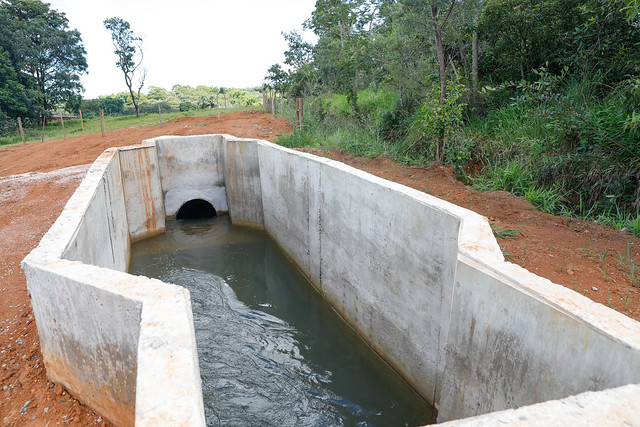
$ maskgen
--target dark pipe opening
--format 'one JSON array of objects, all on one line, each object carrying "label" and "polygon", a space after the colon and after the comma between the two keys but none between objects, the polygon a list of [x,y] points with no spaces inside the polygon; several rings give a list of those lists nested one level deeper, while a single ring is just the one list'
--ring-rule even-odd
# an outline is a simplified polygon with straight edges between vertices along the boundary
[{"label": "dark pipe opening", "polygon": [[204,200],[200,199],[193,199],[183,204],[176,214],[176,219],[196,219],[209,218],[217,215],[215,208],[208,202]]}]

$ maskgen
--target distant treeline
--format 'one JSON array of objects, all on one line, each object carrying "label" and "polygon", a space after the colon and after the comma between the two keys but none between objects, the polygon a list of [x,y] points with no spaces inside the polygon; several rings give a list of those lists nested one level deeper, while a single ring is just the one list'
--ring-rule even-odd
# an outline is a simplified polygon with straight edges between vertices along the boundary
[{"label": "distant treeline", "polygon": [[[262,104],[262,95],[259,89],[243,89],[212,87],[200,85],[196,87],[178,85],[174,85],[170,91],[160,87],[151,86],[147,94],[141,94],[140,101],[140,113],[158,113],[158,107],[164,112],[174,112],[210,108],[228,108],[258,106]],[[95,99],[83,99],[80,106],[84,116],[90,118],[97,114],[100,108],[104,109],[106,115],[128,115],[135,114],[135,109],[128,92],[120,92],[120,93],[103,96]]]}]

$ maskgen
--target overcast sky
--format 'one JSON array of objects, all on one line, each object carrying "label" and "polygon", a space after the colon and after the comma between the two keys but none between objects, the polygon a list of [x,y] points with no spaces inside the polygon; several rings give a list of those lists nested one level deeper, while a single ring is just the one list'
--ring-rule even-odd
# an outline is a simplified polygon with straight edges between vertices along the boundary
[{"label": "overcast sky", "polygon": [[[129,22],[134,33],[143,39],[144,63],[148,70],[144,93],[150,85],[170,89],[174,84],[218,86],[243,88],[261,85],[269,65],[284,61],[284,52],[287,46],[281,34],[293,30],[302,31],[301,23],[310,17],[316,0],[103,0],[99,2],[89,2],[85,0],[45,0],[51,7],[66,14],[71,28],[80,30],[87,54],[88,72],[82,79],[85,89],[84,98],[91,98],[127,90],[122,73],[115,65],[116,59],[109,32],[104,28],[103,20],[116,16]],[[304,31],[305,39],[314,42],[313,34]]]}]

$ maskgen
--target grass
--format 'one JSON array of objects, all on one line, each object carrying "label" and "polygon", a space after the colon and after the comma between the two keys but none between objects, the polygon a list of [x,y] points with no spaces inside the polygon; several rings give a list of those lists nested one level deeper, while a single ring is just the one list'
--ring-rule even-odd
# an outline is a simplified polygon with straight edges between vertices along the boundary
[{"label": "grass", "polygon": [[[105,126],[107,131],[124,128],[129,128],[154,125],[160,125],[159,114],[141,114],[139,118],[134,115],[124,116],[105,116]],[[163,113],[162,118],[163,123],[168,121],[177,117],[189,117],[212,116],[217,114],[217,109],[208,108],[183,112]],[[63,138],[62,126],[59,120],[48,122],[45,128],[45,136],[44,140],[49,140]],[[82,136],[82,129],[80,119],[64,121],[66,137]],[[25,137],[27,142],[40,141],[42,137],[42,129],[41,124],[36,126],[25,127]],[[93,134],[101,132],[100,120],[99,117],[89,118],[84,120],[85,130],[86,134]],[[0,146],[15,145],[22,143],[21,137],[18,131],[0,137]],[[235,108],[221,109],[221,113],[226,113],[233,112],[254,110],[256,107],[233,107]]]},{"label": "grass", "polygon": [[[604,92],[598,75],[569,81],[561,90],[571,111],[562,111],[555,103],[531,102],[513,98],[517,93],[505,93],[499,101],[486,99],[487,109],[481,114],[470,114],[462,126],[454,129],[447,145],[453,151],[445,158],[458,172],[474,162],[485,165],[479,173],[470,177],[462,176],[480,191],[503,190],[524,198],[537,208],[549,214],[574,217],[598,222],[640,237],[640,211],[635,211],[634,198],[640,203],[640,196],[636,196],[637,176],[628,171],[639,163],[602,135],[611,136],[627,147],[640,152],[637,143],[638,132],[624,128],[621,97],[608,89]],[[278,143],[290,147],[310,147],[322,149],[340,149],[358,156],[373,157],[385,155],[401,164],[423,166],[434,160],[428,144],[409,111],[402,110],[395,95],[387,92],[367,90],[359,93],[359,115],[355,113],[344,95],[322,96],[305,102],[305,129],[279,139]],[[595,131],[571,114],[580,114],[599,131]]]},{"label": "grass", "polygon": [[544,212],[552,214],[561,214],[566,211],[566,199],[560,188],[556,187],[546,188],[536,183],[536,179],[532,172],[534,168],[530,165],[514,160],[501,165],[489,164],[483,174],[472,179],[473,186],[480,191],[492,191],[503,190],[524,198],[529,201],[535,206]]},{"label": "grass", "polygon": [[520,230],[515,229],[511,229],[501,228],[497,225],[491,224],[491,228],[493,233],[495,237],[499,238],[508,239],[514,239],[518,236],[525,236]]},{"label": "grass", "polygon": [[629,310],[629,302],[630,304],[629,297],[631,288],[628,288],[628,289],[625,296],[623,298],[623,295],[619,293],[618,294],[618,295],[624,303],[624,310],[627,311]]},{"label": "grass", "polygon": [[627,252],[626,257],[622,255],[618,256],[618,261],[619,265],[623,268],[631,280],[631,287],[640,287],[640,277],[638,277],[638,267],[635,261],[631,256],[631,243],[627,243]]}]

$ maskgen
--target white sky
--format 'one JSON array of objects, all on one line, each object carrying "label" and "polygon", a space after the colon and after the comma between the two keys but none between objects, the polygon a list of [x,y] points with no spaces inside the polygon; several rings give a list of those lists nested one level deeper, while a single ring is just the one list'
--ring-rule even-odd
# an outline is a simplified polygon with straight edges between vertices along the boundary
[{"label": "white sky", "polygon": [[[116,59],[109,32],[104,28],[103,20],[116,16],[129,22],[133,33],[143,38],[144,64],[148,69],[144,93],[150,85],[170,89],[174,84],[218,86],[243,88],[261,85],[270,65],[283,62],[287,46],[280,32],[301,31],[302,22],[310,17],[316,0],[103,0],[99,2],[80,0],[45,0],[52,8],[65,13],[69,21],[69,27],[80,31],[87,52],[88,74],[82,77],[86,99],[127,90],[122,73],[115,65]],[[302,34],[309,41],[316,42],[313,34],[307,31]]]}]

